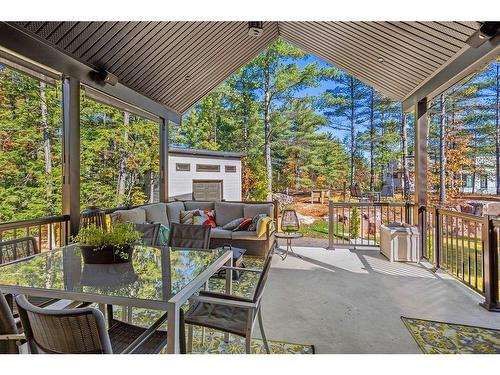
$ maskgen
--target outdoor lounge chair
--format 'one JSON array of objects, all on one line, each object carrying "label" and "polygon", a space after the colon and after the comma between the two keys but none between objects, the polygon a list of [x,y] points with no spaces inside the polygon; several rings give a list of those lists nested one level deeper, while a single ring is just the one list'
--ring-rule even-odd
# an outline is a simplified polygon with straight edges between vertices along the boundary
[{"label": "outdoor lounge chair", "polygon": [[187,346],[188,352],[192,352],[193,336],[193,325],[214,329],[244,337],[246,342],[245,349],[247,354],[251,354],[251,339],[255,320],[258,319],[263,342],[267,353],[271,353],[269,347],[265,334],[262,320],[261,307],[261,302],[271,263],[273,252],[270,252],[266,260],[262,271],[245,268],[229,267],[225,269],[236,269],[243,272],[259,272],[260,276],[252,299],[221,293],[206,291],[200,291],[199,296],[195,297],[190,300],[190,308],[186,313],[184,319],[185,323],[188,324],[188,341]]},{"label": "outdoor lounge chair", "polygon": [[[108,328],[107,330],[104,316],[98,309],[86,308],[59,310],[42,309],[31,304],[23,295],[16,297],[21,320],[30,352],[34,354],[50,353],[83,354],[110,354],[114,353],[129,354],[157,354],[167,345],[167,335],[165,331],[158,331],[157,328],[166,321],[167,317],[166,313],[153,325],[148,329],[115,320],[112,316],[108,318]],[[181,337],[181,352],[185,352],[184,338]],[[181,325],[181,335],[183,331]]]}]

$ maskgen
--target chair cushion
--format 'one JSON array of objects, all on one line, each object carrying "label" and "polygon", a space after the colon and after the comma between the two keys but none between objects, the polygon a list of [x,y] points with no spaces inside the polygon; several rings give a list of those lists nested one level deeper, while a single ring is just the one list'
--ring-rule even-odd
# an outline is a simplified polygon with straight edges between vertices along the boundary
[{"label": "chair cushion", "polygon": [[245,204],[241,203],[221,202],[216,202],[215,205],[216,216],[216,220],[217,226],[223,226],[235,219],[239,218],[244,217],[243,212],[243,208]]},{"label": "chair cushion", "polygon": [[257,214],[257,215],[253,217],[252,222],[248,228],[246,229],[250,231],[254,231],[257,229],[257,225],[260,219],[264,217],[267,217],[267,214]]},{"label": "chair cushion", "polygon": [[262,217],[257,223],[256,231],[257,233],[258,238],[259,237],[263,236],[266,232],[267,227],[268,223],[272,221],[273,220],[269,217]]},{"label": "chair cushion", "polygon": [[208,225],[214,228],[216,227],[215,216],[215,211],[211,209],[196,209],[194,210],[193,211],[193,220],[192,224],[197,225]]},{"label": "chair cushion", "polygon": [[194,213],[195,210],[190,210],[186,211],[182,210],[180,213],[180,223],[183,224],[192,224],[194,223],[193,219]]},{"label": "chair cushion", "polygon": [[146,224],[146,211],[141,207],[132,209],[128,210],[118,210],[111,214],[112,222],[120,222],[124,223],[127,222],[137,224]]},{"label": "chair cushion", "polygon": [[245,219],[246,218],[238,218],[236,219],[230,221],[230,222],[223,226],[223,229],[227,230],[231,230],[231,231],[238,227]]},{"label": "chair cushion", "polygon": [[237,227],[233,229],[234,232],[239,231],[246,231],[248,227],[249,227],[252,222],[252,218],[245,218]]},{"label": "chair cushion", "polygon": [[150,223],[158,223],[163,225],[167,227],[169,226],[168,220],[166,203],[155,203],[157,204],[147,205],[142,207],[146,213],[146,221]]},{"label": "chair cushion", "polygon": [[274,217],[274,205],[271,203],[266,203],[262,204],[246,204],[244,205],[244,209],[243,216],[246,217],[252,217],[252,218],[259,214],[265,214],[270,217]]},{"label": "chair cushion", "polygon": [[184,203],[179,201],[174,201],[176,202],[170,202],[166,204],[167,208],[167,214],[169,222],[169,224],[174,223],[180,223],[180,215],[181,211],[186,209],[185,208]]},{"label": "chair cushion", "polygon": [[214,202],[194,201],[185,201],[184,204],[186,210],[190,210],[199,209],[203,210],[207,209],[214,210],[215,208],[215,204]]},{"label": "chair cushion", "polygon": [[211,230],[211,234],[210,236],[211,238],[224,239],[231,239],[233,234],[232,230],[226,230],[221,227],[216,227]]},{"label": "chair cushion", "polygon": [[265,238],[259,238],[256,231],[248,231],[244,230],[242,231],[234,231],[232,235],[232,239],[235,240],[261,240]]},{"label": "chair cushion", "polygon": [[195,301],[185,315],[185,323],[211,328],[224,331],[245,337],[248,315],[248,309],[239,307],[233,307],[222,305],[217,305],[206,303],[201,303]]}]

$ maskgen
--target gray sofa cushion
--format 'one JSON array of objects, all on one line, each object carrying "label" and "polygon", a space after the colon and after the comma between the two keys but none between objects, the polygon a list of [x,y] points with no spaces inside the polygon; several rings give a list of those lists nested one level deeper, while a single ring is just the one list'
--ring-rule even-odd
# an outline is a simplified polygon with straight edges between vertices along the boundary
[{"label": "gray sofa cushion", "polygon": [[184,203],[185,209],[188,210],[203,209],[201,210],[208,209],[213,210],[215,207],[215,202],[194,201],[187,201],[185,202]]},{"label": "gray sofa cushion", "polygon": [[133,209],[127,210],[118,210],[111,214],[111,218],[112,222],[123,222],[123,223],[127,222],[137,224],[146,224],[146,212],[142,207],[138,207]]},{"label": "gray sofa cushion", "polygon": [[223,226],[235,219],[243,217],[243,208],[244,204],[240,203],[220,202],[216,202],[215,205],[216,218],[216,222],[217,226]]},{"label": "gray sofa cushion", "polygon": [[220,227],[215,227],[217,228],[212,228],[210,237],[212,238],[225,239],[231,239],[233,234],[234,233],[230,230],[227,230],[223,229]]},{"label": "gray sofa cushion", "polygon": [[254,218],[256,215],[261,214],[268,214],[266,215],[274,219],[274,205],[271,203],[267,204],[245,204],[244,207],[244,215],[242,215],[246,218]]},{"label": "gray sofa cushion", "polygon": [[148,205],[142,207],[146,213],[146,221],[150,223],[159,223],[167,227],[169,226],[167,214],[167,207],[166,203],[158,203],[154,204]]},{"label": "gray sofa cushion", "polygon": [[261,238],[257,237],[257,232],[255,231],[237,231],[232,233],[232,239],[235,240],[265,240],[267,236],[263,235]]},{"label": "gray sofa cushion", "polygon": [[167,208],[167,214],[169,222],[170,223],[180,223],[180,215],[181,211],[185,210],[184,202],[176,201],[174,202],[170,202],[166,204]]}]

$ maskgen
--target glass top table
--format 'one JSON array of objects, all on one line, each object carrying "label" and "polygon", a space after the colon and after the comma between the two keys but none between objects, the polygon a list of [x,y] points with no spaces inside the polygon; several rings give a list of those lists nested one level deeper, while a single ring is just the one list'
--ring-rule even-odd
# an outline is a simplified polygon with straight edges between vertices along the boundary
[{"label": "glass top table", "polygon": [[[0,291],[4,293],[21,294],[115,305],[155,309],[168,312],[168,330],[169,342],[167,348],[167,352],[178,352],[178,328],[179,308],[185,302],[214,274],[224,265],[231,265],[233,252],[221,249],[201,250],[171,248],[167,247],[136,246],[131,262],[119,264],[84,264],[77,244],[64,247],[0,266]],[[227,272],[226,287],[230,289],[232,272]],[[170,341],[171,329],[174,336]]]}]

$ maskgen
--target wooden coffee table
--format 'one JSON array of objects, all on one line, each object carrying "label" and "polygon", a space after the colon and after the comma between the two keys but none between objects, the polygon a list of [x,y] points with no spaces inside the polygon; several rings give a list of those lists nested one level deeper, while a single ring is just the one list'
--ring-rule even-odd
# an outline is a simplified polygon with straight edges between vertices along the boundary
[{"label": "wooden coffee table", "polygon": [[[292,246],[292,241],[303,237],[303,233],[293,233],[277,232],[279,233],[275,233],[275,249],[279,249],[285,254],[280,254],[282,260],[285,260],[289,252],[293,253],[295,257],[301,258],[303,258],[302,257],[294,252]],[[277,239],[285,239],[286,241],[286,250],[279,248],[277,241]]]}]

